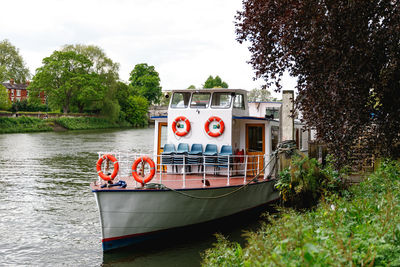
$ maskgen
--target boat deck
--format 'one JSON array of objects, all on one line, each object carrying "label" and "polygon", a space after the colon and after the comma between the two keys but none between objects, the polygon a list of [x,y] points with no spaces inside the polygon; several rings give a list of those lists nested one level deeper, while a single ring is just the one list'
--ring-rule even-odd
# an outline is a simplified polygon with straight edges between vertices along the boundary
[{"label": "boat deck", "polygon": [[[231,177],[215,175],[206,175],[204,180],[204,175],[188,174],[184,176],[179,174],[156,173],[152,180],[144,187],[139,183],[131,176],[121,177],[114,178],[113,184],[117,184],[120,180],[126,182],[127,185],[124,189],[119,186],[104,186],[107,182],[102,180],[91,183],[91,189],[96,191],[109,190],[126,190],[157,189],[151,185],[153,184],[162,184],[166,187],[173,189],[193,189],[214,188],[230,186],[239,186],[249,182],[255,177],[247,175],[247,177],[241,176],[231,176]],[[268,181],[263,179],[263,176],[259,176],[258,181]],[[258,183],[254,181],[250,183]]]}]

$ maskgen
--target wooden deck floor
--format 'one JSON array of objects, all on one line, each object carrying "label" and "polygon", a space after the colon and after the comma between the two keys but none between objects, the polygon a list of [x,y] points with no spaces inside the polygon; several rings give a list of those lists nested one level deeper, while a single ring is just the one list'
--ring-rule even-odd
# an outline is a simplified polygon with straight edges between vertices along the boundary
[{"label": "wooden deck floor", "polygon": [[[184,180],[182,174],[173,174],[162,173],[160,178],[160,173],[156,173],[156,174],[153,178],[148,184],[157,183],[165,185],[167,187],[174,189],[180,189],[184,188],[188,189],[203,188],[210,188],[230,186],[235,186],[242,185],[252,180],[254,176],[247,176],[245,181],[244,176],[237,176],[229,177],[229,185],[228,182],[228,177],[221,175],[206,175],[206,186],[203,182],[204,178],[203,175],[195,174],[186,174]],[[138,189],[142,188],[141,184],[136,182],[132,176],[128,177],[119,177],[119,179],[115,179],[112,183],[116,183],[120,180],[127,182],[127,187],[124,189]],[[101,184],[98,182],[90,184],[93,190],[103,190],[116,189],[125,190],[118,187],[119,186],[101,188],[102,183],[103,184],[107,182],[101,180]],[[262,176],[257,179],[260,181],[264,178]]]}]

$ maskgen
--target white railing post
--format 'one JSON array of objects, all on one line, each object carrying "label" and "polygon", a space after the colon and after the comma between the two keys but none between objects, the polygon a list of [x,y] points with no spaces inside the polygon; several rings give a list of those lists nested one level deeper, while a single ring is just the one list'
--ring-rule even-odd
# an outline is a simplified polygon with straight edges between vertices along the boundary
[{"label": "white railing post", "polygon": [[230,183],[230,157],[228,154],[228,168],[227,172],[228,170],[227,180],[227,184],[229,187]]},{"label": "white railing post", "polygon": [[206,175],[206,170],[205,161],[205,157],[203,154],[202,158],[203,156],[203,187],[207,186],[205,185]]},{"label": "white railing post", "polygon": [[161,155],[157,155],[157,160],[158,162],[158,158],[160,163],[159,168],[159,183],[162,184],[162,176],[163,168],[162,159]]},{"label": "white railing post", "polygon": [[243,182],[245,185],[247,178],[247,171],[248,159],[248,155],[245,155],[245,161],[244,176],[244,182]]},{"label": "white railing post", "polygon": [[183,166],[183,188],[185,188],[186,184],[185,178],[186,178],[185,162],[185,157],[183,154],[182,158]]}]

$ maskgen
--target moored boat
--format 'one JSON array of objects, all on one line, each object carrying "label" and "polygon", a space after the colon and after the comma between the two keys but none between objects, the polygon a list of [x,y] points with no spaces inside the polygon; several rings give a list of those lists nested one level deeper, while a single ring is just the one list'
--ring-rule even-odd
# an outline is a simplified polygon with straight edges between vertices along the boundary
[{"label": "moored boat", "polygon": [[[105,251],[140,242],[169,230],[202,223],[228,216],[263,205],[279,198],[278,192],[274,190],[276,163],[276,155],[278,144],[279,121],[267,116],[263,117],[250,116],[247,100],[247,91],[238,89],[203,89],[201,90],[173,90],[167,116],[154,117],[155,123],[154,155],[143,155],[126,152],[99,152],[99,160],[97,164],[99,180],[91,184],[99,210],[102,233],[103,250]],[[301,124],[295,124],[295,128],[300,129]]]}]

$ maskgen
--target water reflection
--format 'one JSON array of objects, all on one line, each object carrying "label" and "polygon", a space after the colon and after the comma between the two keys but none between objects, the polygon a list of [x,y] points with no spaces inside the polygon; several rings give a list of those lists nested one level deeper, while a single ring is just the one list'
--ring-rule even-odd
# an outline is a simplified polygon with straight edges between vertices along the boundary
[{"label": "water reflection", "polygon": [[247,231],[253,231],[260,227],[260,215],[264,212],[276,212],[270,207],[265,207],[255,210],[249,211],[213,222],[177,230],[167,234],[156,240],[150,241],[146,243],[120,249],[117,251],[113,251],[103,254],[103,266],[140,266],[167,266],[200,266],[202,253],[216,241],[215,237],[215,233],[220,233],[229,238],[229,240],[245,245],[246,241],[243,234]]}]

